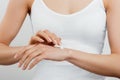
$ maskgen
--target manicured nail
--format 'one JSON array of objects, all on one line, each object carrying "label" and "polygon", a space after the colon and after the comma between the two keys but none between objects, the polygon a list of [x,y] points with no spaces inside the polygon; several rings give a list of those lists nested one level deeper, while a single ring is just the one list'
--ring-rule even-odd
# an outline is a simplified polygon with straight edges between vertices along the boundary
[{"label": "manicured nail", "polygon": [[58,42],[58,45],[61,45],[61,42]]},{"label": "manicured nail", "polygon": [[27,69],[30,70],[30,68]]},{"label": "manicured nail", "polygon": [[20,68],[20,63],[18,63],[18,67]]},{"label": "manicured nail", "polygon": [[22,70],[25,70],[25,67],[23,67]]},{"label": "manicured nail", "polygon": [[44,40],[40,40],[40,42],[44,42]]},{"label": "manicured nail", "polygon": [[57,44],[56,39],[55,41],[54,39],[54,44],[58,45]]},{"label": "manicured nail", "polygon": [[52,42],[52,41],[49,37],[49,41]]},{"label": "manicured nail", "polygon": [[27,69],[30,70],[32,68],[30,67]]},{"label": "manicured nail", "polygon": [[18,65],[19,69],[21,66],[21,64],[19,62]]}]

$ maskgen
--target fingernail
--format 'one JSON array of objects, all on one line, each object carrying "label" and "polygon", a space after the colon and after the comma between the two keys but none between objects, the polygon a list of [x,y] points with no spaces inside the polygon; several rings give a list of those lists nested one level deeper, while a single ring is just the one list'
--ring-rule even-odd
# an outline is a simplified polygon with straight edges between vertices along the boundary
[{"label": "fingernail", "polygon": [[22,70],[25,70],[25,67],[23,67]]},{"label": "fingernail", "polygon": [[40,40],[40,42],[44,42],[44,40]]},{"label": "fingernail", "polygon": [[20,64],[18,64],[19,69],[20,68]]},{"label": "fingernail", "polygon": [[57,44],[56,39],[55,41],[54,39],[54,44],[58,45]]},{"label": "fingernail", "polygon": [[58,43],[58,45],[61,45],[61,43]]},{"label": "fingernail", "polygon": [[19,62],[18,65],[19,69],[21,66],[21,64]]},{"label": "fingernail", "polygon": [[30,67],[27,69],[30,70],[32,68]]},{"label": "fingernail", "polygon": [[58,45],[61,45],[61,42],[59,40]]},{"label": "fingernail", "polygon": [[49,41],[52,42],[52,41],[49,37]]},{"label": "fingernail", "polygon": [[30,68],[27,69],[30,70]]}]

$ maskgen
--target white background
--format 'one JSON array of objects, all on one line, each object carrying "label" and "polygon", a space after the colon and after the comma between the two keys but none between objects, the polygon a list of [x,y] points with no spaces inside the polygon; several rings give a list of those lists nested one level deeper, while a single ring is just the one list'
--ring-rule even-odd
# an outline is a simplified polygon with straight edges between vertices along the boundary
[{"label": "white background", "polygon": [[[34,75],[35,68],[31,69],[33,70],[27,71],[23,71],[17,67],[17,64],[9,66],[0,66],[0,80],[32,80],[32,76]],[[20,31],[16,37],[13,41],[11,45],[14,46],[12,45],[17,46],[15,45],[20,46],[27,44],[29,40],[32,35],[32,31],[31,24],[29,16],[26,17],[28,18],[26,18],[24,23]],[[9,0],[0,0],[0,21],[1,21],[5,13],[7,6]],[[102,53],[110,53],[109,44],[108,46],[108,41],[107,37],[106,37],[104,49],[104,52]],[[110,78],[106,78],[106,80],[118,80],[120,79]]]}]

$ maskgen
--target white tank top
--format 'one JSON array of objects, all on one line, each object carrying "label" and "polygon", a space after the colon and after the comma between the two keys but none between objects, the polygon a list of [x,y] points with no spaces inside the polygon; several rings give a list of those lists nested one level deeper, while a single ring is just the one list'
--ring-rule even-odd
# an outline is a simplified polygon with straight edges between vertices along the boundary
[{"label": "white tank top", "polygon": [[[47,7],[43,0],[34,0],[31,10],[31,15],[30,15],[32,23],[33,32],[35,35],[37,31],[47,29],[52,32],[61,37],[62,39],[61,43],[62,42],[61,46],[68,48],[74,49],[86,52],[96,54],[101,54],[103,49],[105,36],[106,34],[106,15],[104,6],[102,0],[94,0],[87,6],[83,9],[79,11],[72,14],[66,15],[58,13]],[[58,62],[57,61],[43,60],[37,66],[36,74],[35,75],[33,79],[34,80],[104,80],[104,77],[90,72],[80,68],[66,61]]]}]

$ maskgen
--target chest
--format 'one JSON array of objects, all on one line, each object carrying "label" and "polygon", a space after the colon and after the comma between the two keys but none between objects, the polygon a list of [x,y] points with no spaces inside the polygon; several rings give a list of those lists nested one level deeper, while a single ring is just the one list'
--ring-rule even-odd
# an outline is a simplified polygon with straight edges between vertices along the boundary
[{"label": "chest", "polygon": [[[106,14],[102,5],[100,1],[99,3],[100,0],[94,0],[94,2],[90,3],[88,6],[83,9],[76,12],[70,13],[69,14],[69,10],[68,11],[67,15],[64,15],[65,13],[62,13],[51,10],[53,8],[48,8],[48,5],[44,2],[43,4],[43,0],[35,0],[35,1],[32,7],[31,16],[30,14],[31,18],[33,27],[33,29],[35,33],[39,30],[47,29],[56,34],[65,38],[75,38],[73,39],[79,38],[83,38],[87,40],[91,40],[91,41],[96,39],[97,36],[102,37],[103,37],[104,34],[106,29],[105,27],[106,25]],[[61,6],[57,4],[56,6],[60,9],[55,9],[58,10],[65,10],[66,13],[68,8],[71,9],[74,7],[70,8],[71,7],[63,9],[58,6]],[[62,1],[61,3],[59,2],[62,6]],[[52,2],[51,5],[49,6],[52,6]],[[54,8],[55,5],[52,7]],[[63,3],[66,4],[68,3]]]},{"label": "chest", "polygon": [[57,13],[64,14],[71,14],[79,11],[83,9],[89,5],[93,0],[76,0],[78,1],[74,0],[43,0],[43,3],[50,9]]}]

